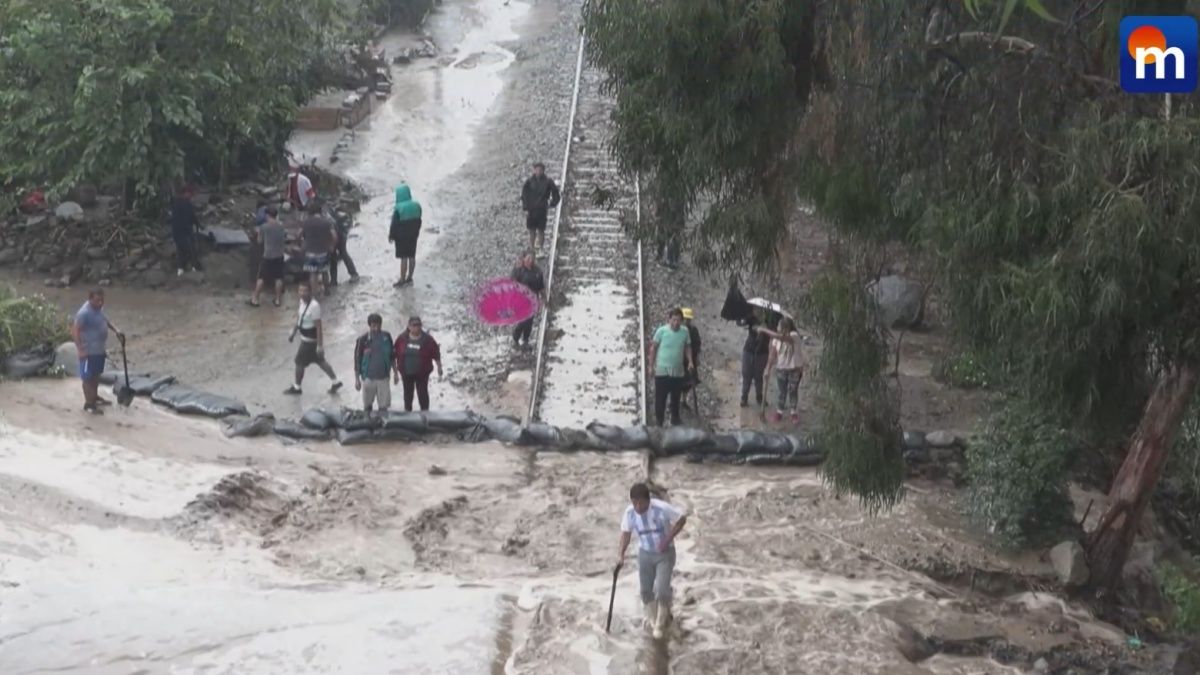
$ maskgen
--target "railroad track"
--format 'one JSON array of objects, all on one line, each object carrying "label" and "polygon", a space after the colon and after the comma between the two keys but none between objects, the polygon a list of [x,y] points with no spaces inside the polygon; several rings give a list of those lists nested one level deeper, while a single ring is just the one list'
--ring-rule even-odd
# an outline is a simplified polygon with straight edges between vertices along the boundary
[{"label": "railroad track", "polygon": [[[585,36],[580,39],[567,145],[562,168],[562,200],[555,214],[549,258],[547,263],[548,309],[542,316],[527,421],[544,420],[558,425],[580,428],[593,420],[622,425],[645,423],[645,351],[643,347],[642,254],[640,245],[624,232],[620,218],[622,211],[641,216],[637,182],[621,174],[605,147],[610,134],[609,116],[615,104],[600,92],[601,73],[584,65]],[[601,204],[594,199],[599,191],[607,195]]]}]

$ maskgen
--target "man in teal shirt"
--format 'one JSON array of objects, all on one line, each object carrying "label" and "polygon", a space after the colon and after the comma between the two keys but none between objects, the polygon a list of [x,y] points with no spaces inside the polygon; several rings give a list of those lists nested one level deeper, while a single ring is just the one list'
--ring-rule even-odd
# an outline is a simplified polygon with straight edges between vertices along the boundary
[{"label": "man in teal shirt", "polygon": [[658,426],[663,426],[665,409],[669,397],[671,413],[671,423],[674,427],[680,424],[680,400],[687,373],[694,369],[689,330],[682,326],[683,317],[681,309],[675,308],[669,311],[667,324],[659,327],[654,334],[650,346],[649,361],[654,364],[655,388],[655,416]]}]

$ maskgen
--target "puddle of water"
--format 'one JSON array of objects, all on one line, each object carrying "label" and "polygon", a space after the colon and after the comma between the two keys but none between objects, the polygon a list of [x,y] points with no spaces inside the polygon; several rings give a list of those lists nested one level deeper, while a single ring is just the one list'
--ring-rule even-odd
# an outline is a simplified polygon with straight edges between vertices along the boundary
[{"label": "puddle of water", "polygon": [[408,673],[483,672],[495,656],[493,637],[500,612],[499,594],[487,588],[462,588],[452,585],[382,591],[362,585],[304,584],[266,562],[258,552],[210,551],[159,535],[78,526],[59,528],[72,542],[71,552],[34,561],[5,559],[6,578],[17,576],[20,586],[0,591],[6,610],[0,617],[0,660],[9,674],[49,670],[113,674],[144,671],[199,672],[380,673],[401,671]]}]

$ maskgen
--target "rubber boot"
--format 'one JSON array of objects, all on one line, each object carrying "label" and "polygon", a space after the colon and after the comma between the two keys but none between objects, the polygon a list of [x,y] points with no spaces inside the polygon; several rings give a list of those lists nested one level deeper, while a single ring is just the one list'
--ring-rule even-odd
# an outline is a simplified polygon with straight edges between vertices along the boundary
[{"label": "rubber boot", "polygon": [[657,601],[643,602],[644,616],[643,628],[649,629],[653,627],[657,619],[658,607]]},{"label": "rubber boot", "polygon": [[663,639],[670,621],[670,604],[667,602],[660,602],[658,605],[656,619],[654,624],[653,635],[655,639]]}]

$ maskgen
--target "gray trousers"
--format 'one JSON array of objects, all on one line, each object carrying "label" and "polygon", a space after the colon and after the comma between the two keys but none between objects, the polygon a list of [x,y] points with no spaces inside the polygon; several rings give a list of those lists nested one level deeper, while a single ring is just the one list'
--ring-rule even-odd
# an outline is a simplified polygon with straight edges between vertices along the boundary
[{"label": "gray trousers", "polygon": [[377,402],[379,411],[384,412],[389,410],[391,401],[390,380],[386,377],[380,380],[375,380],[367,379],[362,381],[362,390],[364,410],[371,411],[373,404]]},{"label": "gray trousers", "polygon": [[674,545],[666,553],[651,552],[639,548],[638,555],[638,568],[642,603],[649,603],[656,600],[669,605],[672,598],[671,580],[676,557]]}]

